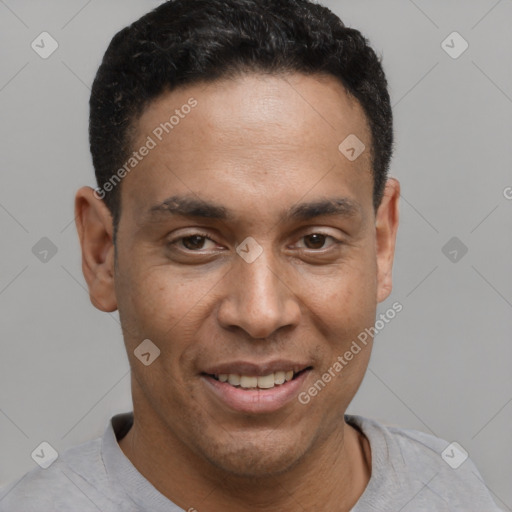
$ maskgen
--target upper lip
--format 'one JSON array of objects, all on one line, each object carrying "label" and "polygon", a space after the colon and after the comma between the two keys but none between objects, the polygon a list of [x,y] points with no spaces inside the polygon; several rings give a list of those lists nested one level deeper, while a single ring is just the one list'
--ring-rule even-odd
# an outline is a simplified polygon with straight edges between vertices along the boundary
[{"label": "upper lip", "polygon": [[275,360],[263,363],[255,363],[247,361],[236,361],[210,366],[202,372],[210,375],[229,374],[236,374],[250,376],[265,376],[278,371],[288,371],[292,370],[295,374],[311,366],[310,364],[306,363],[289,360]]}]

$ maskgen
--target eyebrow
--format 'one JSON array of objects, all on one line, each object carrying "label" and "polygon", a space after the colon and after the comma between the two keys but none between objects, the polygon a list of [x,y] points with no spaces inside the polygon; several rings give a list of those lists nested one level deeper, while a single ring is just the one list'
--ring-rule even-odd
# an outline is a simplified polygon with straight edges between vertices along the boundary
[{"label": "eyebrow", "polygon": [[[162,202],[150,208],[149,212],[150,216],[165,214],[169,214],[177,216],[195,218],[222,220],[228,221],[234,219],[234,214],[221,205],[188,196],[175,195],[166,199]],[[293,206],[281,216],[281,220],[286,221],[305,221],[324,216],[333,216],[352,217],[356,216],[361,212],[361,208],[360,204],[346,197],[335,197],[300,203]]]}]

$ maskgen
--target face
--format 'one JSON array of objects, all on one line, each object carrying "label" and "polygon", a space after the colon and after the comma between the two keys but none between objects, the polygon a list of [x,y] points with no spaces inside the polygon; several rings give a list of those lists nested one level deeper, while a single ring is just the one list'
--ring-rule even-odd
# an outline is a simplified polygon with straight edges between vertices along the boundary
[{"label": "face", "polygon": [[[105,310],[118,308],[132,370],[134,407],[142,421],[158,425],[162,432],[214,466],[239,475],[277,474],[291,467],[340,429],[346,408],[360,385],[370,356],[371,341],[310,400],[298,400],[339,360],[366,327],[374,326],[377,303],[389,296],[397,214],[398,182],[391,180],[378,213],[373,208],[369,129],[363,111],[334,78],[293,75],[277,76],[245,75],[237,79],[196,85],[167,93],[151,103],[140,118],[134,149],[153,145],[122,182],[122,212],[118,229],[115,263],[111,246],[105,253],[103,279],[88,279],[97,306]],[[159,356],[147,367],[136,358],[133,351],[147,338],[161,351]],[[353,162],[337,148],[350,133],[367,147]],[[171,125],[162,125],[177,111]]]}]

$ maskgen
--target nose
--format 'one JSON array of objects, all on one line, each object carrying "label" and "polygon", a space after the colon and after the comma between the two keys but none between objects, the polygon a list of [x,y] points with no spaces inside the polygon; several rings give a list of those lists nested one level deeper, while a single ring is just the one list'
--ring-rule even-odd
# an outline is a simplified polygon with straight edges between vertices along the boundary
[{"label": "nose", "polygon": [[285,263],[279,263],[272,257],[270,249],[264,251],[257,259],[250,263],[237,256],[233,264],[234,268],[225,276],[225,292],[217,313],[218,322],[224,328],[232,330],[236,328],[242,329],[250,336],[255,339],[267,338],[280,328],[298,325],[301,312],[299,299],[291,287],[289,276],[284,267]]}]

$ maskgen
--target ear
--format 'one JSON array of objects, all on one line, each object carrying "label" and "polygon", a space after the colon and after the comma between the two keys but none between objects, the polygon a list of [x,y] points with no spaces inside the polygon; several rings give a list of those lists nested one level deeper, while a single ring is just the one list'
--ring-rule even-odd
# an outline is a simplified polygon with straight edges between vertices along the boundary
[{"label": "ear", "polygon": [[400,183],[394,178],[389,178],[386,183],[382,200],[377,211],[376,220],[376,238],[377,260],[377,301],[382,302],[390,295],[392,288],[392,268],[396,242],[396,238],[399,222],[399,209]]},{"label": "ear", "polygon": [[105,312],[111,312],[117,310],[117,302],[115,294],[114,277],[114,258],[115,250],[113,240],[113,222],[111,214],[104,202],[96,196],[93,189],[89,187],[83,187],[77,191],[75,199],[75,219],[82,252],[82,270],[89,289],[90,299],[93,305],[98,309]]}]

